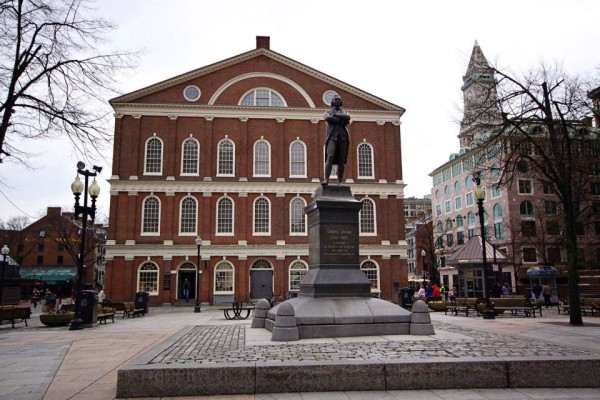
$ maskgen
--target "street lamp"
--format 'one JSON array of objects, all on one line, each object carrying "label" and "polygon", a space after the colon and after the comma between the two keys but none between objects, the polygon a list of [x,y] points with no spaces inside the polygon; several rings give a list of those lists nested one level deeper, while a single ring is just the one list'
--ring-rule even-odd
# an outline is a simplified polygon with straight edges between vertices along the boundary
[{"label": "street lamp", "polygon": [[200,260],[200,249],[202,244],[202,240],[199,236],[195,239],[195,243],[197,247],[197,262],[196,285],[196,303],[194,308],[194,312],[197,313],[201,312],[200,299],[200,279],[201,275]]},{"label": "street lamp", "polygon": [[425,266],[425,262],[426,252],[423,248],[421,252],[422,260],[422,271],[423,285],[425,288],[426,284],[426,280],[427,276]]},{"label": "street lamp", "polygon": [[482,314],[484,319],[495,319],[495,315],[491,305],[490,294],[488,287],[487,262],[485,234],[484,219],[484,214],[483,203],[485,199],[485,188],[481,186],[481,178],[480,180],[481,173],[477,171],[473,173],[473,178],[477,186],[475,192],[475,196],[477,200],[479,218],[481,230],[482,250],[483,276],[483,287],[485,299],[485,308]]},{"label": "street lamp", "polygon": [[[80,249],[77,265],[76,297],[75,314],[70,326],[69,330],[78,330],[83,329],[83,321],[81,317],[81,302],[82,304],[81,294],[83,283],[85,247],[87,223],[88,216],[94,221],[96,209],[96,199],[100,193],[100,188],[95,179],[95,177],[88,189],[88,183],[89,177],[94,177],[101,172],[103,167],[93,166],[94,171],[84,170],[85,164],[81,161],[77,163],[77,174],[75,179],[71,185],[71,189],[75,198],[75,219],[78,219],[80,214],[82,217],[82,223]],[[83,207],[79,203],[79,199],[83,193]],[[79,175],[85,176],[84,183],[80,181]],[[91,206],[88,206],[88,193],[91,198]]]},{"label": "street lamp", "polygon": [[9,253],[9,249],[7,245],[4,245],[0,251],[3,257],[3,261],[2,270],[0,276],[0,305],[4,304],[3,303],[3,292],[4,280],[5,272],[7,265],[7,257]]}]

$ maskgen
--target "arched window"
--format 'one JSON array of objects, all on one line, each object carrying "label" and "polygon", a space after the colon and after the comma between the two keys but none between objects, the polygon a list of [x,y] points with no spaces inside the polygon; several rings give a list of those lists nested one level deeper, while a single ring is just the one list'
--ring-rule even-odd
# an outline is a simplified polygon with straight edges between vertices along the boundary
[{"label": "arched window", "polygon": [[306,207],[306,203],[304,199],[299,197],[293,199],[290,203],[290,235],[306,235],[306,216],[304,212],[304,208]]},{"label": "arched window", "polygon": [[273,269],[273,267],[269,261],[264,259],[259,259],[252,263],[251,269]]},{"label": "arched window", "polygon": [[292,263],[289,268],[289,291],[300,291],[300,283],[308,271],[308,267],[306,263],[300,260],[297,260]]},{"label": "arched window", "polygon": [[180,234],[196,234],[197,208],[197,203],[195,198],[189,196],[184,198],[181,202],[180,207]]},{"label": "arched window", "polygon": [[233,222],[234,214],[233,209],[234,205],[232,199],[227,197],[223,197],[217,201],[217,235],[233,235],[234,231],[234,220]]},{"label": "arched window", "polygon": [[258,140],[254,146],[254,176],[270,176],[271,172],[270,161],[270,147],[269,143],[265,140]]},{"label": "arched window", "polygon": [[502,208],[500,204],[495,204],[493,208],[493,213],[494,221],[501,220],[503,215],[502,210]]},{"label": "arched window", "polygon": [[366,198],[362,200],[362,208],[359,213],[360,227],[360,235],[368,235],[372,236],[376,235],[376,230],[375,207],[374,203],[370,198]]},{"label": "arched window", "polygon": [[162,147],[163,149],[162,141],[156,137],[151,137],[146,143],[146,149],[145,153],[146,157],[145,162],[145,170],[144,174],[151,175],[162,175]]},{"label": "arched window", "polygon": [[234,166],[235,160],[234,153],[234,145],[232,141],[228,139],[225,139],[218,143],[218,168],[217,175],[222,176],[234,176]]},{"label": "arched window", "polygon": [[152,295],[158,295],[158,286],[159,268],[155,263],[151,262],[146,262],[138,268],[137,291],[140,292],[146,292]]},{"label": "arched window", "polygon": [[371,283],[371,292],[379,292],[379,279],[378,266],[372,260],[367,260],[362,263],[360,267],[361,270],[369,280]]},{"label": "arched window", "polygon": [[306,169],[306,147],[304,143],[298,140],[295,141],[290,144],[290,177],[306,177],[307,174]]},{"label": "arched window", "polygon": [[366,143],[361,143],[358,147],[358,178],[374,178],[373,167],[373,150],[370,144]]},{"label": "arched window", "polygon": [[239,104],[245,106],[280,107],[284,107],[286,106],[282,96],[278,93],[271,89],[267,88],[256,88],[245,94],[242,98]]},{"label": "arched window", "polygon": [[182,144],[182,156],[181,175],[199,175],[199,144],[196,139],[189,138],[184,140]]},{"label": "arched window", "polygon": [[461,185],[459,181],[455,181],[454,188],[456,193],[460,193],[461,189]]},{"label": "arched window", "polygon": [[530,201],[526,200],[520,204],[520,212],[521,216],[532,217],[534,214],[534,208],[533,204]]},{"label": "arched window", "polygon": [[234,268],[232,264],[226,261],[220,261],[215,267],[214,290],[215,294],[234,294]]},{"label": "arched window", "polygon": [[154,196],[149,196],[144,200],[143,205],[142,228],[142,234],[149,235],[158,235],[160,231],[160,202],[158,198]]},{"label": "arched window", "polygon": [[263,197],[259,197],[254,201],[253,232],[256,235],[270,235],[270,205],[269,200]]}]

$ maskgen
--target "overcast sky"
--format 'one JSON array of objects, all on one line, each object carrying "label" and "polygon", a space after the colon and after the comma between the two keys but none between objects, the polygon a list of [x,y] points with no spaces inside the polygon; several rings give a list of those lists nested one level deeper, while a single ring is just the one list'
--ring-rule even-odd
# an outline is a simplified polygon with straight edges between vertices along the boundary
[{"label": "overcast sky", "polygon": [[[431,184],[430,171],[447,161],[450,153],[458,151],[458,108],[462,101],[461,85],[473,44],[477,40],[488,60],[518,73],[533,67],[541,61],[561,63],[569,73],[599,74],[600,60],[600,1],[506,0],[499,2],[434,0],[428,1],[355,1],[325,2],[321,1],[243,0],[196,1],[192,0],[97,0],[98,14],[118,24],[118,28],[111,36],[112,46],[121,49],[145,49],[137,68],[121,80],[120,91],[126,93],[253,49],[256,35],[270,36],[272,50],[402,107],[407,110],[401,120],[403,165],[406,197],[429,195]],[[38,218],[50,206],[60,206],[71,211],[73,202],[70,185],[75,176],[77,159],[66,142],[38,142],[37,156],[30,161],[37,168],[29,169],[9,163],[0,164],[0,219],[5,221],[12,216],[27,215]],[[100,214],[109,215],[109,186],[106,181],[111,175],[112,150],[95,163],[106,167],[100,176],[101,193],[98,204]]]}]

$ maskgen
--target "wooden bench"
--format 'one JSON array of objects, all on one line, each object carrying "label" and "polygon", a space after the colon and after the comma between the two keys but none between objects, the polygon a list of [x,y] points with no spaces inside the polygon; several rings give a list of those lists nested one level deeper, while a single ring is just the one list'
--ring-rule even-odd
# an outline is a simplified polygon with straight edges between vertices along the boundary
[{"label": "wooden bench", "polygon": [[124,302],[124,310],[122,318],[125,318],[125,316],[130,317],[135,318],[135,316],[141,316],[145,315],[145,310],[142,308],[135,308],[135,303],[133,302]]},{"label": "wooden bench", "polygon": [[[537,312],[541,318],[542,314],[542,310],[541,303],[536,302],[532,302],[530,298],[521,297],[519,298],[514,297],[508,298],[501,297],[503,298],[491,298],[490,300],[494,311],[497,315],[502,314],[506,315],[517,316],[521,314],[527,317],[532,316],[535,318]],[[484,308],[478,309],[479,314]]]},{"label": "wooden bench", "polygon": [[581,310],[587,317],[587,313],[590,312],[591,316],[594,316],[594,312],[600,314],[600,298],[596,298],[584,297],[580,299],[580,304]]},{"label": "wooden bench", "polygon": [[16,323],[23,323],[28,327],[27,321],[31,316],[31,307],[18,307],[10,305],[8,306],[0,306],[0,325],[7,323],[11,324],[14,329]]},{"label": "wooden bench", "polygon": [[104,322],[105,325],[107,321],[109,318],[114,324],[114,320],[115,312],[114,308],[109,307],[105,307],[101,304],[97,304],[96,313],[98,315],[96,315],[98,323]]},{"label": "wooden bench", "polygon": [[240,319],[247,319],[255,308],[254,305],[244,305],[244,303],[238,302],[233,302],[230,307],[226,308],[220,308],[223,312],[225,317],[227,320]]},{"label": "wooden bench", "polygon": [[467,318],[469,314],[469,310],[476,312],[477,298],[460,298],[456,297],[458,298],[453,299],[447,307],[445,312],[446,316],[448,311],[455,315],[458,315],[458,313],[464,313]]}]

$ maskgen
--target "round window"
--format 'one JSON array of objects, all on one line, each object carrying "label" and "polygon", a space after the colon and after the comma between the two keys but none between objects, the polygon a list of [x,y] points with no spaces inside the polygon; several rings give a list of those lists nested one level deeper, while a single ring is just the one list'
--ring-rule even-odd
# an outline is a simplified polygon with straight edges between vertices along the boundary
[{"label": "round window", "polygon": [[184,95],[185,99],[191,102],[196,101],[200,98],[201,94],[201,93],[200,89],[196,86],[187,86],[184,91]]},{"label": "round window", "polygon": [[333,97],[338,94],[335,91],[329,90],[323,94],[323,100],[326,105],[330,106],[333,98]]}]

